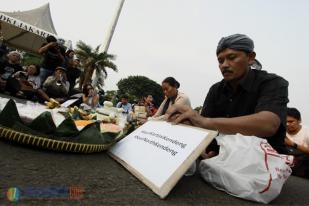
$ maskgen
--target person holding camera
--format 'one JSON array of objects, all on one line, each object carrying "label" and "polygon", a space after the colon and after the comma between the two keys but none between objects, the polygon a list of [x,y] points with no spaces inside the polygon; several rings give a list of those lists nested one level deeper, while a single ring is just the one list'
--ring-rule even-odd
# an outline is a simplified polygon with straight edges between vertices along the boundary
[{"label": "person holding camera", "polygon": [[89,107],[94,108],[98,106],[99,98],[99,96],[96,91],[91,84],[86,84],[85,86],[84,84],[83,90],[83,94],[82,99],[84,104],[88,105]]},{"label": "person holding camera", "polygon": [[40,55],[41,53],[44,57],[43,61],[41,65],[40,74],[41,82],[43,82],[48,78],[46,77],[52,76],[55,71],[56,67],[61,66],[63,66],[65,62],[64,54],[65,50],[62,45],[58,43],[56,38],[53,36],[48,36],[46,39],[47,43],[44,43],[40,49],[38,51]]},{"label": "person holding camera", "polygon": [[31,98],[36,94],[36,90],[40,88],[41,84],[40,78],[39,75],[40,71],[40,67],[38,65],[32,64],[28,66],[27,65],[26,71],[19,71],[13,74],[11,78],[7,81],[7,91],[9,91],[12,95],[16,95],[17,97],[26,98]]}]

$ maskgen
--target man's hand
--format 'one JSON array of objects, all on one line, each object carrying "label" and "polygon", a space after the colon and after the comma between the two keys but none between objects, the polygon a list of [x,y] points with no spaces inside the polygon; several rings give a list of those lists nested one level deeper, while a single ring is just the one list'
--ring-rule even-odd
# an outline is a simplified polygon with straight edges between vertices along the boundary
[{"label": "man's hand", "polygon": [[294,142],[290,139],[287,137],[285,137],[284,141],[286,145],[291,146],[295,145],[294,144]]},{"label": "man's hand", "polygon": [[56,81],[62,81],[62,74],[58,73],[55,73],[55,77]]},{"label": "man's hand", "polygon": [[166,115],[166,117],[167,121],[172,122],[176,124],[181,123],[189,124],[195,126],[200,126],[200,121],[202,117],[194,110],[189,107],[190,106],[183,105],[179,105],[175,104],[168,109],[165,115]]},{"label": "man's hand", "polygon": [[58,44],[57,42],[51,42],[49,43],[48,44],[49,49],[50,48],[53,48],[59,45]]}]

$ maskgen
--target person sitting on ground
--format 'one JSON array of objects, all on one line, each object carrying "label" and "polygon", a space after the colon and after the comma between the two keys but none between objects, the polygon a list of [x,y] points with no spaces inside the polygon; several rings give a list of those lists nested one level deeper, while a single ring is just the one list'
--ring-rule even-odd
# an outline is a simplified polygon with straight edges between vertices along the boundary
[{"label": "person sitting on ground", "polygon": [[148,117],[152,117],[157,111],[157,109],[153,103],[153,97],[152,95],[148,95],[143,98],[144,105],[146,109],[147,115]]},{"label": "person sitting on ground", "polygon": [[23,71],[23,69],[21,65],[22,56],[19,52],[15,51],[11,51],[7,56],[8,59],[4,61],[4,62],[0,64],[0,90],[6,90],[6,84],[8,80],[8,79],[12,78],[12,75],[17,72],[19,71]]},{"label": "person sitting on ground", "polygon": [[82,99],[84,104],[85,104],[92,108],[96,108],[98,105],[99,100],[99,96],[93,87],[89,82],[88,84],[84,85]]},{"label": "person sitting on ground", "polygon": [[285,139],[285,143],[288,147],[291,154],[295,156],[296,160],[295,163],[296,161],[295,167],[291,168],[293,169],[293,174],[299,176],[305,176],[309,179],[309,127],[305,125],[301,124],[301,115],[299,111],[295,108],[288,108],[287,111],[287,130]]},{"label": "person sitting on ground", "polygon": [[4,60],[4,59],[8,52],[8,49],[6,45],[3,41],[3,36],[0,36],[0,65]]},{"label": "person sitting on ground", "polygon": [[153,116],[155,118],[159,117],[165,114],[169,107],[170,107],[175,104],[178,105],[186,105],[191,108],[191,104],[189,98],[183,93],[178,91],[179,86],[180,88],[180,83],[174,78],[172,77],[168,77],[162,81],[162,88],[165,95],[165,99],[164,100],[157,111]]},{"label": "person sitting on ground", "polygon": [[126,95],[124,95],[121,97],[121,101],[117,103],[116,107],[118,108],[122,108],[123,109],[123,113],[127,113],[127,114],[131,112],[132,112],[132,106],[128,101],[128,96]]},{"label": "person sitting on ground", "polygon": [[56,38],[53,36],[48,36],[46,39],[47,43],[44,43],[38,51],[38,53],[43,55],[44,57],[43,61],[41,66],[40,73],[41,82],[45,82],[45,80],[55,72],[56,67],[61,66],[63,66],[65,62],[63,47],[58,43]]},{"label": "person sitting on ground", "polygon": [[301,124],[301,115],[299,111],[295,108],[288,108],[287,111],[287,131],[285,140],[285,144],[298,150],[303,153],[309,154],[309,127]]},{"label": "person sitting on ground", "polygon": [[77,93],[80,92],[74,89],[74,88],[76,84],[76,79],[80,77],[81,73],[80,66],[80,60],[76,58],[75,58],[72,63],[73,64],[68,67],[67,68],[67,72],[66,72],[68,80],[70,84],[70,88],[69,91],[70,95],[72,95]]},{"label": "person sitting on ground", "polygon": [[62,67],[57,67],[55,71],[53,76],[49,76],[43,84],[43,88],[44,92],[48,95],[48,97],[44,97],[45,100],[48,100],[49,98],[53,98],[57,100],[57,101],[61,103],[65,101],[67,99],[69,90],[69,83],[67,80],[66,73],[66,69]]},{"label": "person sitting on ground", "polygon": [[64,67],[66,68],[71,67],[73,66],[73,62],[75,53],[74,50],[69,49],[69,51],[68,49],[65,53],[65,57],[64,55],[65,59],[65,63]]},{"label": "person sitting on ground", "polygon": [[[243,135],[254,136],[265,138],[272,147],[280,153],[287,153],[284,141],[286,130],[286,114],[288,99],[288,82],[280,76],[252,68],[251,67],[255,62],[254,42],[247,36],[242,34],[236,34],[222,38],[218,44],[216,52],[220,70],[223,76],[223,80],[213,85],[210,89],[205,100],[202,111],[200,115],[189,107],[182,105],[176,105],[170,108],[165,118],[175,123],[186,122],[195,126],[218,131],[225,134],[234,134],[239,133]],[[217,154],[220,148],[215,142],[207,149],[207,153],[202,155],[205,159]]]},{"label": "person sitting on ground", "polygon": [[13,74],[12,76],[13,77],[8,80],[7,84],[7,88],[10,93],[19,97],[31,98],[34,97],[34,96],[41,85],[41,83],[39,75],[40,71],[40,67],[38,65],[32,64],[26,67],[26,71],[19,71]]}]

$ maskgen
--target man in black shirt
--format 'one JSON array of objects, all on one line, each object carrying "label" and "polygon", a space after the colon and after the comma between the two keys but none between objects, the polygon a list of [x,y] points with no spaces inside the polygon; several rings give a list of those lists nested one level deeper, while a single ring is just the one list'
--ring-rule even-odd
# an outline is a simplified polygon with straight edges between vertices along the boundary
[{"label": "man in black shirt", "polygon": [[74,89],[74,88],[76,84],[76,79],[79,78],[81,74],[81,70],[79,69],[80,65],[80,60],[76,58],[76,59],[73,60],[72,64],[71,64],[67,66],[67,70],[66,75],[67,73],[67,78],[70,84],[69,94],[72,95],[80,92]]},{"label": "man in black shirt", "polygon": [[42,84],[49,76],[52,76],[58,66],[63,66],[63,65],[65,61],[64,56],[64,52],[62,46],[58,43],[56,38],[53,36],[48,36],[46,39],[47,43],[44,43],[38,51],[38,53],[43,55],[44,56],[40,71],[40,76]]},{"label": "man in black shirt", "polygon": [[[245,35],[239,34],[235,34],[221,39],[217,48],[217,56],[220,70],[223,76],[223,80],[213,85],[210,89],[205,100],[201,114],[201,116],[188,107],[176,105],[168,111],[167,118],[171,121],[178,123],[187,120],[195,126],[218,131],[227,134],[233,134],[240,133],[244,135],[256,136],[266,138],[271,145],[280,153],[286,153],[284,142],[286,127],[286,112],[288,100],[288,82],[281,77],[267,72],[252,68],[253,65],[262,67],[255,58],[254,45],[253,41]],[[218,151],[216,147],[212,145],[212,150]]]}]

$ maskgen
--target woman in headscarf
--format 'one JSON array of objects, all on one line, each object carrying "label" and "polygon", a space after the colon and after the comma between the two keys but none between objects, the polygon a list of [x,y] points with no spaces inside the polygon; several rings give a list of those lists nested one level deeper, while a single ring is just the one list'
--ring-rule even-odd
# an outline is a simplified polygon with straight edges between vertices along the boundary
[{"label": "woman in headscarf", "polygon": [[161,104],[158,110],[154,116],[152,117],[158,117],[164,115],[170,106],[174,104],[186,105],[191,107],[190,101],[188,97],[183,93],[178,91],[179,86],[180,88],[180,83],[174,78],[172,77],[168,77],[162,81],[162,88],[165,95],[165,99],[164,100]]}]

